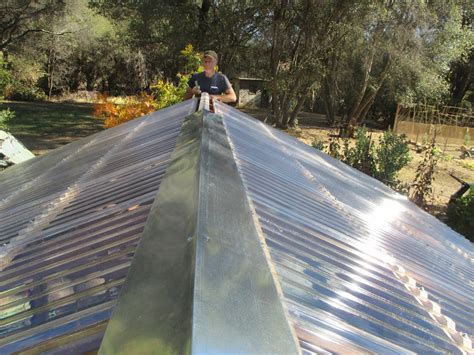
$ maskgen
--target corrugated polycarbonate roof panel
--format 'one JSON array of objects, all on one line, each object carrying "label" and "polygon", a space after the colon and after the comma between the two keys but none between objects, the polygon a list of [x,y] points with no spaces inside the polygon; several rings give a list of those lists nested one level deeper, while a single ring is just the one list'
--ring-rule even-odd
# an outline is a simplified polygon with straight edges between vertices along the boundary
[{"label": "corrugated polycarbonate roof panel", "polygon": [[0,353],[6,353],[33,348],[37,351],[56,349],[80,351],[98,348],[144,227],[152,203],[156,195],[181,129],[182,119],[195,110],[196,102],[191,100],[70,144],[49,154],[10,168],[0,175],[0,239],[1,243],[0,310]]},{"label": "corrugated polycarbonate roof panel", "polygon": [[300,341],[303,352],[329,351],[346,353],[363,352],[388,353],[412,352],[427,353],[458,353],[469,350],[469,342],[474,333],[474,270],[473,266],[474,248],[467,240],[379,182],[277,130],[271,128],[228,106],[216,104],[216,112],[224,116],[224,121],[237,164],[256,214],[283,291],[285,304]]}]

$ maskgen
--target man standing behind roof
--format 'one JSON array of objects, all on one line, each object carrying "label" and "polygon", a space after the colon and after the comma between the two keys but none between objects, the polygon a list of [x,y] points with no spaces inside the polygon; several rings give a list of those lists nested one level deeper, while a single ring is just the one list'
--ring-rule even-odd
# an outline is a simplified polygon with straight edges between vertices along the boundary
[{"label": "man standing behind roof", "polygon": [[215,51],[209,50],[204,52],[204,71],[199,73],[194,73],[191,77],[188,82],[189,87],[184,97],[185,100],[190,98],[194,95],[198,95],[202,92],[207,92],[212,99],[218,100],[227,103],[236,102],[236,95],[227,77],[223,74],[216,72],[215,69],[218,61],[218,57]]}]

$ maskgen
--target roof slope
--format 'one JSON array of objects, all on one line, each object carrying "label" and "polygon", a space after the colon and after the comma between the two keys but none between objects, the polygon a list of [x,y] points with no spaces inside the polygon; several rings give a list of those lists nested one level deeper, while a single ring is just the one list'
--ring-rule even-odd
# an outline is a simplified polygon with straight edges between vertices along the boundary
[{"label": "roof slope", "polygon": [[25,350],[77,352],[100,349],[101,353],[134,351],[207,352],[353,352],[399,353],[404,352],[468,352],[474,329],[472,315],[474,308],[474,248],[466,239],[377,181],[228,106],[215,102],[216,114],[210,113],[202,103],[195,114],[196,102],[191,100],[73,143],[51,153],[5,170],[0,179],[0,266],[0,353]]},{"label": "roof slope", "polygon": [[[268,247],[283,290],[285,303],[303,349],[309,351],[323,350],[347,353],[359,352],[394,353],[413,351],[422,353],[445,352],[459,353],[463,345],[469,346],[469,340],[461,337],[462,333],[474,336],[474,320],[472,316],[474,308],[474,249],[471,243],[439,221],[376,180],[310,147],[287,135],[224,105],[218,105],[217,110],[222,114],[235,157]],[[457,331],[444,326],[447,322],[454,324]]]},{"label": "roof slope", "polygon": [[0,353],[7,353],[35,347],[35,350],[66,345],[80,351],[98,346],[126,275],[146,220],[180,132],[183,118],[195,109],[196,102],[189,101],[74,142],[51,153],[12,167],[1,174],[0,186],[0,238],[1,242],[0,311]]}]

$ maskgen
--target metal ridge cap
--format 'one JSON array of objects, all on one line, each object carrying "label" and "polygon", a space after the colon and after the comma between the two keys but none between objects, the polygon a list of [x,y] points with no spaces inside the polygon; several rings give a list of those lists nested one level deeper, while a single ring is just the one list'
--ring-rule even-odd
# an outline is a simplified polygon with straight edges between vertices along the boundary
[{"label": "metal ridge cap", "polygon": [[242,180],[237,168],[221,116],[211,113],[200,105],[199,111],[186,117],[168,168],[150,212],[142,237],[118,301],[108,325],[99,352],[103,354],[136,352],[145,353],[299,353],[299,348],[287,318],[260,240]]},{"label": "metal ridge cap", "polygon": [[192,296],[194,267],[195,234],[196,226],[199,180],[199,173],[202,119],[203,112],[199,111],[188,116],[184,120],[181,133],[170,159],[170,163],[161,184],[149,214],[145,227],[119,298],[108,325],[98,353],[102,354],[131,353],[186,353],[190,352],[192,312]]},{"label": "metal ridge cap", "polygon": [[196,258],[193,310],[192,353],[280,353],[285,354],[298,353],[299,349],[285,312],[259,236],[252,211],[227,136],[222,116],[206,111],[203,117],[198,218],[197,223]]}]

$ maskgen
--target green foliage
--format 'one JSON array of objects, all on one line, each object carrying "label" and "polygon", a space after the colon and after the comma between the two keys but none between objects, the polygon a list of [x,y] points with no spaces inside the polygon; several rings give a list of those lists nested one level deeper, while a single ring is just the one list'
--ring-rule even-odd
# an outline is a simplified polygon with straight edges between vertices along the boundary
[{"label": "green foliage", "polygon": [[15,117],[15,113],[8,108],[4,110],[0,110],[0,130],[7,131],[9,130],[8,124],[10,120],[14,118]]},{"label": "green foliage", "polygon": [[367,134],[367,129],[363,127],[356,130],[356,142],[355,147],[349,147],[345,149],[344,156],[344,162],[361,171],[370,176],[375,176],[377,168],[375,164],[375,153],[373,143],[370,135]]},{"label": "green foliage", "polygon": [[434,179],[434,175],[436,168],[438,159],[436,154],[435,137],[434,137],[431,144],[430,148],[426,150],[423,161],[419,164],[417,168],[414,182],[410,185],[409,190],[409,198],[416,204],[421,207],[424,207],[432,193],[432,183]]},{"label": "green foliage", "polygon": [[194,50],[193,45],[189,44],[180,52],[185,61],[184,68],[184,73],[177,73],[178,83],[176,86],[171,82],[163,80],[158,80],[157,83],[150,87],[156,99],[158,109],[164,108],[172,105],[181,102],[188,87],[188,81],[192,74],[192,73],[203,70],[202,63],[202,54]]},{"label": "green foliage", "polygon": [[4,64],[4,68],[9,72],[0,76],[6,77],[3,93],[5,98],[14,100],[33,101],[37,101],[45,99],[45,94],[37,85],[38,80],[44,75],[40,64],[31,59],[26,59],[22,57],[10,55],[7,64]]},{"label": "green foliage", "polygon": [[184,72],[177,74],[178,82],[177,86],[168,81],[158,80],[156,84],[151,86],[151,89],[156,99],[159,109],[167,107],[182,101],[185,93],[188,87],[188,81],[192,74],[192,73],[203,70],[202,63],[202,54],[194,49],[192,45],[188,44],[181,52],[182,57],[185,61],[184,68]]},{"label": "green foliage", "polygon": [[389,130],[387,130],[380,139],[378,147],[377,146],[374,161],[377,168],[374,174],[374,177],[393,187],[397,184],[396,174],[404,167],[407,165],[410,160],[409,150],[407,137],[404,135],[398,135]]},{"label": "green foliage", "polygon": [[391,131],[386,131],[380,139],[377,145],[374,144],[366,128],[363,127],[356,130],[355,144],[351,146],[349,139],[342,139],[342,146],[339,138],[331,138],[327,150],[328,154],[337,159],[341,160],[347,164],[373,177],[394,188],[398,188],[399,182],[396,177],[399,171],[408,164],[410,160],[408,142],[405,135],[398,136]]},{"label": "green foliage", "polygon": [[[334,158],[339,160],[343,160],[344,156],[341,152],[341,146],[339,142],[339,139],[335,138],[331,138],[329,142],[328,149],[328,154]],[[347,143],[347,140],[344,142]]]},{"label": "green foliage", "polygon": [[184,75],[178,74],[179,82],[177,86],[170,82],[162,80],[158,80],[156,84],[150,87],[155,98],[158,104],[157,107],[159,109],[167,107],[175,104],[181,102],[187,89],[188,85],[187,83],[190,75]]},{"label": "green foliage", "polygon": [[324,141],[314,139],[316,140],[313,140],[312,144],[311,144],[313,148],[318,149],[316,150],[324,151],[325,147],[325,145]]},{"label": "green foliage", "polygon": [[448,205],[447,214],[447,224],[455,230],[469,239],[474,242],[474,188],[471,187],[468,194],[453,201]]},{"label": "green foliage", "polygon": [[199,71],[203,71],[204,69],[202,61],[202,53],[195,50],[192,44],[187,44],[184,49],[180,52],[182,57],[185,61],[183,70],[184,70],[182,75],[188,75]]},{"label": "green foliage", "polygon": [[12,77],[11,73],[8,69],[8,64],[6,60],[4,58],[2,53],[0,51],[0,99],[3,99],[5,92],[6,87],[12,82]]},{"label": "green foliage", "polygon": [[[105,118],[104,124],[105,128],[113,127],[125,122],[150,113],[156,110],[164,108],[172,105],[181,102],[188,87],[188,81],[191,74],[177,74],[179,81],[176,86],[171,82],[163,80],[158,80],[156,84],[151,86],[152,96],[143,92],[139,95],[131,97],[124,103],[113,103],[105,94],[100,97],[94,108],[94,116],[102,118]],[[193,49],[192,45],[188,45],[181,53],[186,61],[186,70],[199,69],[201,61],[201,55]]]}]

